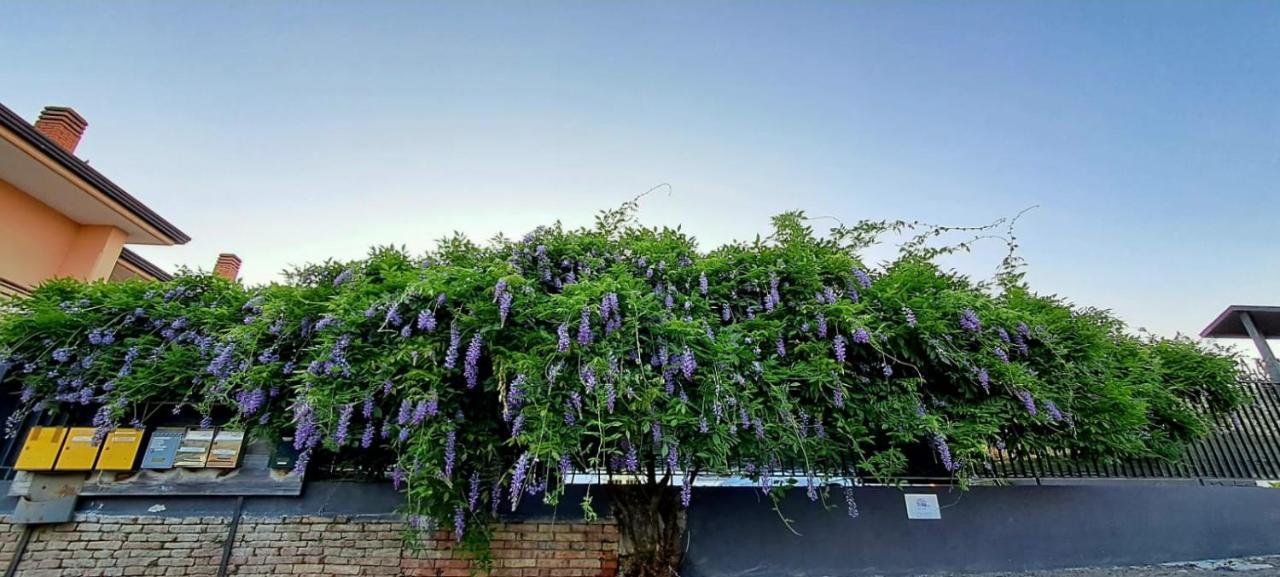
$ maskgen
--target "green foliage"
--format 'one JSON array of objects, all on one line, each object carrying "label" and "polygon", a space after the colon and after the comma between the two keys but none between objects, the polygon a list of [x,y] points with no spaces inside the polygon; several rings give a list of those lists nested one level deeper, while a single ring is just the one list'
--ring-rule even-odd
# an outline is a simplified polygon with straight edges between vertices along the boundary
[{"label": "green foliage", "polygon": [[[404,488],[414,525],[467,526],[468,540],[482,541],[489,512],[535,494],[554,503],[563,492],[564,469],[589,470],[659,485],[703,474],[750,476],[770,487],[769,472],[792,465],[822,480],[841,479],[851,471],[882,480],[913,473],[954,475],[960,481],[983,474],[990,445],[1107,459],[1173,455],[1182,445],[1208,432],[1208,416],[1240,405],[1231,356],[1186,340],[1133,336],[1109,313],[1034,294],[1023,284],[1012,249],[994,288],[938,268],[933,258],[970,245],[933,246],[929,242],[950,229],[907,223],[861,223],[817,237],[801,212],[775,216],[773,235],[701,252],[681,230],[638,227],[631,202],[583,230],[542,227],[518,241],[499,238],[486,247],[452,236],[419,260],[396,248],[375,248],[364,261],[316,264],[289,272],[286,284],[247,288],[209,276],[189,275],[164,283],[47,283],[29,297],[7,302],[0,323],[0,360],[8,367],[6,384],[22,389],[20,418],[30,411],[89,408],[102,431],[176,405],[265,435],[292,434],[307,460],[321,455],[361,470],[390,474]],[[894,261],[873,269],[857,256],[885,232],[921,231]]]}]

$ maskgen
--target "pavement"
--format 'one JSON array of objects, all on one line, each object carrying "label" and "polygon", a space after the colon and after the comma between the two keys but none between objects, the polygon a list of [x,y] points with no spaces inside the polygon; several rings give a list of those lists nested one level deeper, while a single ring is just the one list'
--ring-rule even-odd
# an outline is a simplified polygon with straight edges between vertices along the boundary
[{"label": "pavement", "polygon": [[920,577],[1226,577],[1230,576],[1249,577],[1280,577],[1280,556],[1267,556],[1232,559],[1195,561],[1139,566],[1048,570],[936,575]]}]

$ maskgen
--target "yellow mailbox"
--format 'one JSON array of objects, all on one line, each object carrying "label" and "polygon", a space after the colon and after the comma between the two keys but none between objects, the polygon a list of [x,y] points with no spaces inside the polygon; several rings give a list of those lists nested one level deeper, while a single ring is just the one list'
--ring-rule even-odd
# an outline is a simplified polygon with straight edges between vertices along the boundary
[{"label": "yellow mailbox", "polygon": [[67,431],[65,427],[41,427],[37,426],[30,429],[15,465],[15,469],[25,471],[48,471],[53,469]]},{"label": "yellow mailbox", "polygon": [[73,427],[70,428],[54,469],[60,471],[87,471],[92,470],[98,456],[100,446],[94,443],[95,427]]},{"label": "yellow mailbox", "polygon": [[132,469],[141,445],[144,430],[131,428],[113,430],[107,435],[95,468],[104,471],[128,471]]}]

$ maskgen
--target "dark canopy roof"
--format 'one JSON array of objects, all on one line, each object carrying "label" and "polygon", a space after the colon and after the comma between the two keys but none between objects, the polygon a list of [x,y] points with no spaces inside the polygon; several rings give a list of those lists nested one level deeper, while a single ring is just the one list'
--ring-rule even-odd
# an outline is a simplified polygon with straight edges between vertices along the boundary
[{"label": "dark canopy roof", "polygon": [[1200,337],[1215,338],[1251,338],[1244,326],[1239,313],[1247,311],[1256,328],[1263,338],[1280,338],[1280,306],[1262,306],[1232,305],[1225,310],[1207,327],[1200,333]]}]

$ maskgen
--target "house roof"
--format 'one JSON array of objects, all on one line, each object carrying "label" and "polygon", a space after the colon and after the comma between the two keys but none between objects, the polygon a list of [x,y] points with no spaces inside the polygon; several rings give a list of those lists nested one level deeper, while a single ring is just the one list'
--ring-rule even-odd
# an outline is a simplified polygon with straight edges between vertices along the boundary
[{"label": "house roof", "polygon": [[120,260],[130,264],[152,277],[153,279],[161,281],[167,281],[173,279],[172,275],[126,247],[121,249]]},{"label": "house roof", "polygon": [[1200,337],[1213,338],[1250,338],[1240,317],[1241,312],[1248,313],[1255,327],[1263,338],[1275,338],[1280,337],[1280,306],[1266,306],[1232,305],[1226,309],[1208,326],[1200,333]]},{"label": "house roof", "polygon": [[[151,244],[184,244],[190,240],[189,236],[76,156],[64,150],[16,113],[0,104],[0,126],[15,134],[22,142],[37,150],[56,165],[82,180],[116,206],[110,207],[133,217],[145,225],[147,230],[137,226],[123,226],[130,235],[128,242]],[[57,199],[40,198],[46,203],[66,213],[74,219],[82,222],[95,219],[99,214],[88,208],[66,201],[64,206],[57,206]],[[38,176],[31,176],[32,181],[40,180]],[[25,187],[28,192],[32,193],[31,187]],[[23,183],[13,182],[17,186]]]}]

